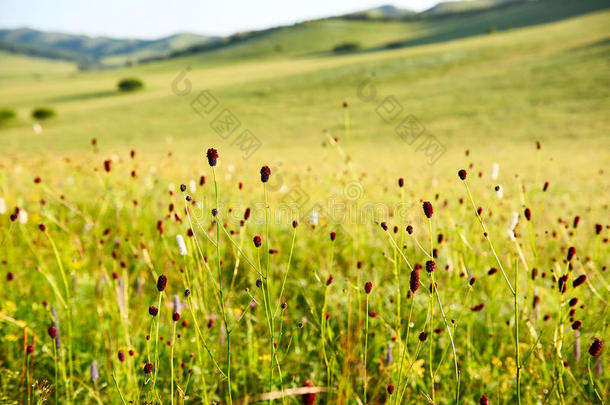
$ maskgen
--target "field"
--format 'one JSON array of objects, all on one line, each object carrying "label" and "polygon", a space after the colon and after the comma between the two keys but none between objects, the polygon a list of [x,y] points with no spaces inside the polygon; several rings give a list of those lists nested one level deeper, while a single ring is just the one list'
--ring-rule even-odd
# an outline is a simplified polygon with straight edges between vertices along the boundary
[{"label": "field", "polygon": [[[479,404],[485,395],[491,404],[604,403],[610,395],[607,348],[596,354],[597,338],[607,344],[610,290],[608,275],[610,81],[608,76],[610,12],[594,1],[582,1],[579,13],[572,2],[556,1],[557,9],[522,27],[495,16],[465,16],[436,23],[324,20],[283,28],[233,46],[116,70],[80,71],[71,63],[0,53],[0,107],[16,110],[17,118],[0,124],[0,276],[0,403],[103,404],[144,403],[169,404],[273,402],[314,404],[449,403]],[[116,92],[117,81],[128,76],[142,79],[145,88],[133,93]],[[361,43],[360,52],[338,55],[330,50],[344,38]],[[52,107],[58,115],[38,123],[29,118],[33,107]],[[527,4],[510,13],[539,15],[544,8]],[[209,165],[208,147],[218,150],[218,165]],[[261,180],[264,165],[271,169],[268,183]],[[478,29],[462,30],[467,20]],[[425,201],[434,209],[426,216]]]}]

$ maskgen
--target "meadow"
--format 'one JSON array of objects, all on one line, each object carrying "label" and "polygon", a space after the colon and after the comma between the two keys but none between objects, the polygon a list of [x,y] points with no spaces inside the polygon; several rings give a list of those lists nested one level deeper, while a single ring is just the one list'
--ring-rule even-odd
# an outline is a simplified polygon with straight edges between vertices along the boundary
[{"label": "meadow", "polygon": [[[0,125],[0,188],[0,403],[117,403],[193,404],[261,402],[319,404],[438,403],[486,404],[605,403],[610,391],[607,357],[608,305],[608,235],[610,92],[608,73],[610,11],[587,13],[521,28],[507,27],[485,35],[454,34],[455,41],[440,41],[455,23],[446,20],[438,31],[422,22],[320,21],[271,33],[271,39],[122,69],[79,72],[73,64],[0,53],[0,106],[15,109],[17,118]],[[361,40],[364,51],[339,56],[329,52],[337,36]],[[145,89],[125,95],[115,91],[118,80],[126,77],[141,78]],[[37,106],[52,106],[57,116],[36,124],[28,115]],[[387,50],[381,45],[398,41],[416,44]],[[319,44],[292,52],[295,43]]]}]

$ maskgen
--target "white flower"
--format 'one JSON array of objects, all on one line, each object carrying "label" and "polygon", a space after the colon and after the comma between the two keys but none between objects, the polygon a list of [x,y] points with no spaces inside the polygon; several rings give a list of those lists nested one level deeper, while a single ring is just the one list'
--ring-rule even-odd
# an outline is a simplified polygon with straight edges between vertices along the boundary
[{"label": "white flower", "polygon": [[18,216],[20,224],[26,224],[28,221],[28,215],[26,211],[22,209],[19,212],[19,216]]},{"label": "white flower", "polygon": [[189,183],[189,188],[191,193],[195,193],[196,191],[196,184],[194,180],[191,180]]},{"label": "white flower", "polygon": [[498,178],[499,172],[499,165],[498,163],[494,163],[492,164],[491,173],[491,179],[494,180]]},{"label": "white flower", "polygon": [[83,233],[85,234],[89,232],[93,227],[94,226],[90,223],[88,223],[84,225],[83,229]]},{"label": "white flower", "polygon": [[174,191],[175,189],[175,185],[172,183],[171,182],[168,186],[168,190],[170,191]]},{"label": "white flower", "polygon": [[5,200],[2,198],[0,198],[0,215],[5,214],[6,212],[6,207]]},{"label": "white flower", "polygon": [[503,189],[501,185],[496,186],[498,187],[496,193],[498,198],[503,198]]},{"label": "white flower", "polygon": [[34,123],[33,126],[33,131],[37,134],[38,134],[42,133],[42,129],[43,130],[40,124],[38,123]]},{"label": "white flower", "polygon": [[180,255],[185,256],[187,255],[187,251],[184,239],[183,239],[182,235],[178,234],[177,236],[176,234],[176,241],[178,245],[179,249]]},{"label": "white flower", "polygon": [[313,211],[311,221],[312,221],[312,225],[318,225],[318,213],[317,211]]},{"label": "white flower", "polygon": [[519,220],[519,214],[518,212],[514,212],[513,211],[510,225],[507,231],[509,238],[512,242],[516,240],[514,232]]}]

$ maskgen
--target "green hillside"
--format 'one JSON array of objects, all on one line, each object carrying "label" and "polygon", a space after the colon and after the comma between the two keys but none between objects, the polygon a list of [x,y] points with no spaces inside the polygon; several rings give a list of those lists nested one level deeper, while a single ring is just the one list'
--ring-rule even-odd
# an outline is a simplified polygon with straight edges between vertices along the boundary
[{"label": "green hillside", "polygon": [[[208,54],[199,54],[121,70],[70,74],[52,78],[2,80],[0,98],[18,111],[18,124],[0,131],[0,137],[8,152],[71,150],[87,147],[91,137],[101,138],[108,147],[135,145],[150,148],[163,148],[169,136],[182,143],[198,145],[205,139],[221,143],[205,120],[193,112],[190,103],[198,90],[208,89],[238,116],[243,125],[262,137],[270,149],[320,145],[324,128],[336,132],[342,123],[341,102],[350,101],[352,118],[352,137],[356,141],[401,145],[391,126],[384,126],[375,112],[375,104],[361,101],[357,96],[358,86],[373,77],[379,99],[392,95],[404,104],[405,111],[416,116],[430,131],[458,149],[466,137],[471,142],[483,140],[492,147],[495,137],[527,141],[542,138],[562,142],[578,140],[581,146],[591,142],[608,142],[603,130],[609,126],[607,66],[610,45],[606,28],[610,22],[610,12],[603,11],[555,23],[438,44],[337,56],[314,52],[302,53],[298,57],[254,59],[255,51],[242,45]],[[312,43],[323,37],[328,46],[342,38],[341,34],[332,37],[323,28],[336,22],[320,22],[287,32],[282,39],[288,43],[303,39],[309,33]],[[40,103],[57,109],[57,117],[44,124],[46,137],[32,133],[29,110]],[[116,82],[123,77],[138,77],[146,83],[144,91],[126,95],[115,93]],[[187,66],[193,93],[188,97],[175,96],[172,91],[172,81]],[[385,35],[372,28],[369,43],[386,41],[389,35],[399,35],[400,25],[392,23],[385,28]],[[263,42],[251,45],[262,50]],[[354,22],[338,22],[346,26]],[[0,77],[8,77],[2,70]]]}]

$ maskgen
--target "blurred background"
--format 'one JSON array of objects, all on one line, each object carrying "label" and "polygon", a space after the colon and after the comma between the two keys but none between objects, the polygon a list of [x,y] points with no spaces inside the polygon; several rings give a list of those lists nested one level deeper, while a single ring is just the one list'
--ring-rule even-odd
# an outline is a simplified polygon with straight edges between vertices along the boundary
[{"label": "blurred background", "polygon": [[[318,1],[296,4],[270,0],[255,3],[235,1],[207,3],[187,1],[171,6],[161,2],[57,2],[8,0],[0,4],[0,138],[4,155],[74,154],[90,148],[93,137],[101,149],[114,152],[131,147],[159,152],[199,149],[211,144],[246,160],[255,153],[301,157],[324,143],[340,142],[354,154],[367,153],[370,146],[412,156],[415,161],[428,164],[461,156],[467,147],[502,151],[542,139],[562,150],[576,148],[589,156],[608,149],[608,73],[610,4],[603,0],[537,0],[403,1],[385,5],[369,0]],[[349,110],[349,132],[345,131],[346,110]]]}]

